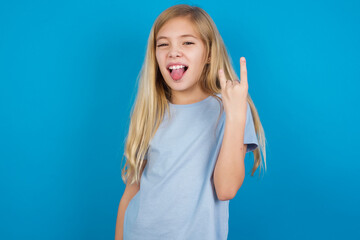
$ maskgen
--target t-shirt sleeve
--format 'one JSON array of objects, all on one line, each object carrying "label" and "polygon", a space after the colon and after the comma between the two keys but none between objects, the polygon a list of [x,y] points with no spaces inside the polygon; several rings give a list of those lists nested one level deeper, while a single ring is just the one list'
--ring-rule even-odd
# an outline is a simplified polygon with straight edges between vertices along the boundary
[{"label": "t-shirt sleeve", "polygon": [[249,152],[255,150],[258,146],[258,142],[255,130],[253,119],[249,103],[247,103],[247,113],[245,126],[244,137],[244,144],[247,144],[247,148],[246,152]]}]

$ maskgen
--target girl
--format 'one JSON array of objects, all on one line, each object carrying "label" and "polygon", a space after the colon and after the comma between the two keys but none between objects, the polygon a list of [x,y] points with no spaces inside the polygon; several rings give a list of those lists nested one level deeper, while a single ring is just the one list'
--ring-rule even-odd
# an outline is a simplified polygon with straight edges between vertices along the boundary
[{"label": "girl", "polygon": [[244,159],[246,153],[251,151],[255,154],[251,176],[262,163],[259,145],[262,149],[266,171],[266,157],[264,132],[255,106],[248,94],[248,86],[245,59],[240,58],[241,77],[239,82],[232,66],[222,39],[211,17],[202,9],[198,7],[180,4],[170,7],[158,16],[150,32],[145,60],[141,70],[138,94],[132,113],[125,151],[126,163],[122,171],[122,178],[127,185],[119,205],[115,235],[115,239],[136,240],[160,240],[164,239],[193,240],[225,240],[228,234],[229,200],[233,198],[243,182],[245,174]]}]

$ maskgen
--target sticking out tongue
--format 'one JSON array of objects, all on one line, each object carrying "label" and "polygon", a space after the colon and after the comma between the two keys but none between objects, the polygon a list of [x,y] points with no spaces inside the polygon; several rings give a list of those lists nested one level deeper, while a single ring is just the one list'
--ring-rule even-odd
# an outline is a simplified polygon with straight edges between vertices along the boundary
[{"label": "sticking out tongue", "polygon": [[171,73],[171,77],[175,80],[177,80],[181,79],[184,74],[185,70],[185,68],[181,68],[177,69],[173,69]]}]

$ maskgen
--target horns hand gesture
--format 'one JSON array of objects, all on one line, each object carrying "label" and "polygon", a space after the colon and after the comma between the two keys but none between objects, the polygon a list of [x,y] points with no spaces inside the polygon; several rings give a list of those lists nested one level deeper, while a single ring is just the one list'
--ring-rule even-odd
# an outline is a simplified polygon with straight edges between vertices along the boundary
[{"label": "horns hand gesture", "polygon": [[227,119],[246,122],[247,101],[248,89],[248,85],[246,63],[245,58],[241,56],[240,61],[240,73],[241,71],[240,77],[241,77],[240,81],[236,80],[226,79],[223,69],[220,69],[218,73],[220,82],[222,99]]}]

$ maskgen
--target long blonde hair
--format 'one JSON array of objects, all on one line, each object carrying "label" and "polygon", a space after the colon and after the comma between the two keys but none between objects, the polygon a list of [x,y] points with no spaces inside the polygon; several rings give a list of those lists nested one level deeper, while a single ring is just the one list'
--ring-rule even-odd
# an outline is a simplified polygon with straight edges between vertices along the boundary
[{"label": "long blonde hair", "polygon": [[[215,24],[209,15],[201,8],[184,4],[179,4],[171,7],[162,12],[155,21],[151,29],[148,40],[145,58],[138,78],[139,82],[138,91],[134,104],[131,110],[129,131],[126,139],[125,156],[127,160],[121,174],[123,181],[126,182],[130,179],[130,184],[136,183],[140,183],[140,174],[147,161],[143,161],[148,150],[149,143],[157,130],[164,116],[165,112],[169,112],[169,107],[168,102],[171,98],[171,92],[164,80],[158,66],[155,53],[155,43],[157,35],[161,27],[169,20],[176,17],[189,17],[199,33],[206,47],[207,56],[210,57],[210,63],[205,65],[200,80],[200,84],[205,93],[209,93],[219,100],[222,100],[216,94],[221,93],[220,83],[218,77],[218,69],[223,68],[227,79],[239,79],[232,66],[232,62],[227,53],[227,50]],[[256,108],[249,94],[247,100],[250,106],[259,145],[253,152],[254,156],[254,162],[251,174],[251,177],[260,165],[259,175],[262,165],[260,150],[261,149],[264,157],[265,169],[266,172],[266,160],[265,137],[263,128]]]}]

